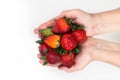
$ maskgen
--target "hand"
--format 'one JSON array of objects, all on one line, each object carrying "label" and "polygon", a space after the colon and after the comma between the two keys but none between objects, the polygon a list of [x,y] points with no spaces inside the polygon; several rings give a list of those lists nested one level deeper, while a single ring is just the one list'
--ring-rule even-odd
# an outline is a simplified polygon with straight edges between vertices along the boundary
[{"label": "hand", "polygon": [[[81,52],[77,55],[75,59],[75,63],[71,68],[63,67],[64,66],[60,67],[58,66],[62,63],[53,64],[55,65],[52,64],[52,65],[48,63],[47,66],[56,67],[61,70],[63,70],[67,72],[71,72],[83,69],[86,65],[89,65],[87,64],[94,60],[93,54],[94,48],[94,39],[90,38],[88,38],[86,42],[82,44],[81,48],[82,46],[82,48]],[[44,61],[42,60],[38,61],[41,63],[39,64],[43,64]],[[41,55],[39,53],[37,57],[40,59]]]},{"label": "hand", "polygon": [[43,29],[47,28],[46,27],[54,25],[55,21],[56,20],[62,17],[75,18],[77,18],[75,22],[79,24],[81,24],[85,26],[85,28],[87,36],[93,36],[94,32],[93,34],[93,25],[95,25],[95,23],[96,19],[95,21],[93,15],[82,11],[78,9],[73,9],[75,10],[69,10],[63,11],[60,15],[56,17],[41,25],[33,31],[37,34],[38,34],[38,30]]},{"label": "hand", "polygon": [[[37,34],[38,34],[38,30],[48,28],[46,27],[51,26],[55,24],[55,20],[59,19],[60,18],[66,16],[64,17],[72,18],[76,18],[77,16],[76,23],[81,24],[82,24],[86,27],[85,28],[87,36],[92,36],[93,34],[92,30],[93,26],[92,25],[92,21],[94,20],[91,14],[89,14],[85,12],[78,10],[80,9],[76,9],[74,10],[68,10],[61,13],[58,17],[54,18],[47,22],[41,25],[37,28],[36,28],[34,32]],[[77,56],[75,61],[76,63],[73,67],[69,69],[65,67],[59,67],[57,66],[61,63],[53,65],[47,64],[49,66],[53,66],[57,67],[62,70],[64,70],[68,72],[70,72],[82,69],[83,68],[91,61],[92,61],[92,55],[91,57],[92,51],[91,47],[92,48],[91,46],[90,48],[90,43],[92,40],[93,39],[88,39],[84,45],[83,43],[83,47],[85,48],[82,48],[82,52]],[[44,61],[40,60],[40,63],[43,64],[43,62]],[[38,58],[40,58],[40,54],[39,53]]]},{"label": "hand", "polygon": [[[80,9],[77,9],[73,10],[68,10],[61,13],[58,17],[54,18],[47,22],[41,25],[33,31],[37,34],[38,34],[38,30],[43,29],[44,29],[49,26],[51,26],[55,24],[55,20],[56,20],[62,17],[75,18],[77,17],[76,22],[76,23],[84,25],[85,27],[86,32],[87,36],[92,36],[97,34],[101,34],[114,31],[119,31],[120,29],[119,24],[116,23],[116,21],[120,22],[119,18],[115,18],[119,16],[120,16],[120,15],[110,15],[113,14],[118,14],[120,13],[120,9],[109,12],[102,13],[96,14],[89,14],[85,12],[78,10]],[[82,51],[76,57],[75,62],[77,63],[70,68],[62,67],[58,67],[58,66],[60,63],[53,65],[48,64],[49,66],[53,66],[57,67],[62,70],[64,70],[68,72],[70,72],[83,69],[88,63],[94,60],[97,60],[105,62],[118,66],[120,66],[120,49],[119,51],[120,44],[118,44],[102,40],[95,39],[91,38],[88,38],[86,42],[82,44]],[[40,59],[40,63],[43,63],[42,59],[41,61]],[[40,55],[37,56],[40,58]],[[112,18],[111,19],[111,20],[108,19]],[[114,27],[115,25],[116,27],[116,28]],[[112,24],[109,24],[110,23]]]},{"label": "hand", "polygon": [[75,59],[75,63],[71,68],[63,67],[57,67],[61,70],[65,70],[63,71],[70,72],[77,71],[82,69],[92,61],[94,60],[93,52],[95,48],[94,47],[94,39],[90,38],[88,38],[86,42],[82,44],[81,48],[81,52],[77,55]]}]

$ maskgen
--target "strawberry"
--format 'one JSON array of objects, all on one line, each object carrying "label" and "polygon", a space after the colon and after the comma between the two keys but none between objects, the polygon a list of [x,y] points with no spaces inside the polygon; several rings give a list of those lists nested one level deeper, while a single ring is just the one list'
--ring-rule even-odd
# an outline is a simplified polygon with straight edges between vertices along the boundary
[{"label": "strawberry", "polygon": [[55,33],[66,33],[70,31],[70,27],[67,23],[66,19],[65,18],[61,18],[57,20],[55,24],[52,28],[52,31]]},{"label": "strawberry", "polygon": [[68,53],[64,54],[61,56],[62,60],[62,65],[67,67],[70,68],[74,63],[74,54],[72,53]]},{"label": "strawberry", "polygon": [[47,45],[44,43],[42,43],[39,48],[39,51],[42,56],[45,56],[47,53],[51,48]]},{"label": "strawberry", "polygon": [[49,64],[55,64],[61,61],[61,56],[56,52],[52,50],[50,50],[46,56],[46,59]]},{"label": "strawberry", "polygon": [[82,30],[74,30],[71,34],[74,38],[74,40],[75,38],[77,42],[80,43],[84,42],[86,39],[86,34],[85,30],[81,29]]},{"label": "strawberry", "polygon": [[58,35],[52,34],[54,35],[51,35],[45,38],[44,41],[48,46],[52,48],[56,48],[59,47],[60,43],[59,40],[60,42],[60,36]]},{"label": "strawberry", "polygon": [[73,50],[77,45],[77,44],[72,35],[70,34],[64,34],[61,40],[61,44],[62,48],[64,48],[66,50]]}]

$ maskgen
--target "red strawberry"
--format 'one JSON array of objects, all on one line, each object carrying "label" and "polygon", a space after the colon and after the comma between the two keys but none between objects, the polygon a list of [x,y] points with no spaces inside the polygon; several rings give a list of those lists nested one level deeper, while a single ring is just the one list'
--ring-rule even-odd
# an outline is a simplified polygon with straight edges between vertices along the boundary
[{"label": "red strawberry", "polygon": [[76,30],[71,33],[74,38],[75,38],[78,43],[84,42],[86,39],[86,34],[85,30],[81,29],[83,30]]},{"label": "red strawberry", "polygon": [[72,35],[70,34],[64,34],[61,40],[61,44],[62,48],[64,48],[66,50],[73,50],[77,45],[77,44]]},{"label": "red strawberry", "polygon": [[67,67],[70,68],[74,63],[74,54],[72,53],[66,53],[68,54],[64,54],[61,56],[62,60],[62,65]]},{"label": "red strawberry", "polygon": [[52,26],[52,31],[55,33],[65,33],[70,31],[70,26],[68,25],[66,20],[64,19],[66,18],[61,18],[59,19],[58,19],[53,27]]},{"label": "red strawberry", "polygon": [[52,28],[52,32],[56,33],[60,33],[59,29],[58,28],[57,23],[55,23],[55,24]]},{"label": "red strawberry", "polygon": [[43,44],[40,44],[39,50],[41,55],[43,56],[47,54],[47,53],[51,48],[47,45],[45,43],[41,43]]},{"label": "red strawberry", "polygon": [[46,58],[47,62],[51,64],[55,64],[61,61],[61,56],[56,52],[52,50],[50,50],[46,56]]}]

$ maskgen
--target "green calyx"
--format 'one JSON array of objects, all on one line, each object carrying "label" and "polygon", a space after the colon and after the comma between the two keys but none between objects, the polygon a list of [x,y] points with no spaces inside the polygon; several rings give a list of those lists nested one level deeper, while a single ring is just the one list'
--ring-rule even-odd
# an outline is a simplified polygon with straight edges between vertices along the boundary
[{"label": "green calyx", "polygon": [[56,49],[59,54],[66,54],[67,52],[67,50],[63,49],[61,46],[61,45],[57,48]]},{"label": "green calyx", "polygon": [[80,52],[80,46],[78,45],[71,51],[75,54],[81,53]]},{"label": "green calyx", "polygon": [[48,62],[45,60],[43,64],[44,65],[42,66],[47,65]]},{"label": "green calyx", "polygon": [[46,37],[52,34],[53,34],[52,29],[52,27],[49,27],[43,30],[39,30],[39,33],[44,35],[44,37]]},{"label": "green calyx", "polygon": [[46,60],[46,56],[41,56],[40,60],[41,59],[42,60]]},{"label": "green calyx", "polygon": [[84,29],[84,26],[83,25],[79,25],[74,23],[72,23],[71,27],[72,31],[77,30]]},{"label": "green calyx", "polygon": [[68,51],[62,48],[61,44],[59,47],[55,49],[58,53],[58,54],[62,55],[63,54],[69,53],[69,57],[72,53],[76,54],[80,53],[80,45],[78,45],[72,50]]},{"label": "green calyx", "polygon": [[48,61],[47,63],[46,56],[41,56],[41,58],[39,59],[43,60],[44,60],[44,61],[43,65],[47,65]]},{"label": "green calyx", "polygon": [[41,40],[37,40],[36,43],[41,44],[44,42]]},{"label": "green calyx", "polygon": [[77,18],[78,17],[74,18],[70,18],[64,17],[64,18],[69,26],[70,26],[72,31],[79,29],[80,31],[80,29],[84,29],[84,26],[83,25],[79,25],[76,23],[75,22],[75,21]]}]

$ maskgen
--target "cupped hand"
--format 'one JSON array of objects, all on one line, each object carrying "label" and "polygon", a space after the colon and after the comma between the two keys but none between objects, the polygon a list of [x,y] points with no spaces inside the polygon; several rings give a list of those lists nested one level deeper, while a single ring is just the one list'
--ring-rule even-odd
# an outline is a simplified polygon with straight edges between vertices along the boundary
[{"label": "cupped hand", "polygon": [[93,36],[94,32],[93,34],[94,27],[92,26],[96,25],[92,23],[94,22],[95,24],[94,20],[93,15],[89,13],[87,13],[78,9],[74,9],[72,10],[68,10],[64,11],[58,16],[42,24],[37,28],[33,31],[37,34],[39,33],[38,30],[42,29],[46,29],[44,28],[51,26],[55,24],[55,20],[56,20],[63,17],[72,18],[76,18],[75,22],[78,24],[81,24],[85,26],[85,28],[87,36]]},{"label": "cupped hand", "polygon": [[[86,66],[92,61],[94,60],[93,52],[95,48],[94,47],[94,41],[96,41],[92,38],[88,38],[85,43],[84,42],[81,46],[81,52],[76,56],[75,60],[75,64],[70,68],[65,67],[63,66],[59,67],[59,66],[61,63],[54,64],[54,66],[52,63],[52,65],[48,63],[47,66],[56,67],[61,70],[63,70],[67,72],[72,72],[77,71],[82,69]],[[43,60],[39,60],[40,64],[43,64],[45,62]],[[41,55],[39,53],[37,57],[40,59]]]},{"label": "cupped hand", "polygon": [[[64,11],[58,16],[52,19],[47,22],[44,23],[34,30],[34,31],[37,35],[39,33],[38,30],[44,29],[55,24],[55,20],[56,20],[63,17],[74,18],[78,18],[74,21],[78,24],[81,24],[85,26],[85,28],[87,36],[93,36],[94,32],[93,34],[93,25],[94,25],[93,23],[94,19],[92,14],[87,13],[78,9],[73,9],[75,10],[70,10]],[[63,70],[67,72],[71,72],[83,69],[87,64],[93,60],[93,55],[92,57],[93,49],[94,49],[93,42],[94,40],[92,38],[88,38],[85,42],[85,43],[82,44],[82,49],[80,53],[80,54],[77,55],[75,61],[76,63],[70,68],[65,67],[61,66],[63,67],[59,67],[58,66],[62,63],[60,63],[54,65],[48,64],[46,65],[51,66],[58,67],[59,69],[62,70]],[[40,63],[43,64],[43,60],[40,60]],[[38,54],[38,58],[40,58],[40,54]]]},{"label": "cupped hand", "polygon": [[81,52],[76,56],[75,60],[75,64],[70,68],[64,67],[65,66],[61,67],[57,67],[61,70],[63,70],[67,72],[72,72],[76,71],[81,70],[86,66],[92,61],[94,60],[93,52],[95,48],[94,47],[94,39],[93,38],[89,38],[85,41],[86,42],[82,44],[81,47]]}]

